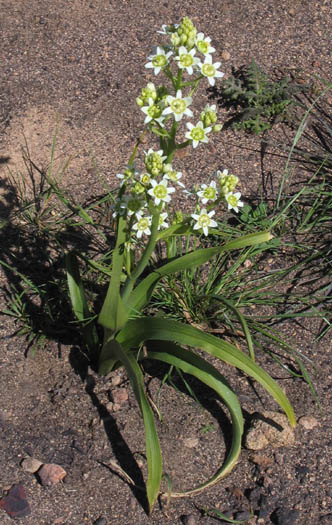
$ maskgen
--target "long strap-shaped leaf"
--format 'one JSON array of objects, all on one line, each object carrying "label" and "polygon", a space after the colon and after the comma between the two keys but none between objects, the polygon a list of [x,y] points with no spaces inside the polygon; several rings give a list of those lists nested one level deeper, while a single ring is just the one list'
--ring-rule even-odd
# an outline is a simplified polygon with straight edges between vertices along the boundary
[{"label": "long strap-shaped leaf", "polygon": [[117,360],[122,362],[125,367],[138,403],[143,417],[145,429],[146,443],[146,451],[148,471],[147,490],[147,495],[150,513],[152,512],[154,505],[159,494],[162,474],[162,460],[160,446],[153,413],[146,396],[144,388],[143,375],[139,366],[133,353],[125,350],[116,340],[112,339],[105,344],[105,354],[108,346],[109,354]]},{"label": "long strap-shaped leaf", "polygon": [[171,497],[181,497],[196,493],[216,483],[232,470],[239,456],[241,449],[241,441],[243,430],[243,419],[240,405],[236,396],[228,385],[226,379],[210,364],[201,357],[170,342],[156,341],[157,350],[149,351],[147,357],[159,360],[175,366],[184,372],[194,376],[216,392],[225,403],[229,410],[232,422],[232,428],[233,432],[231,448],[223,465],[213,476],[212,478],[196,487],[182,492],[170,493]]},{"label": "long strap-shaped leaf", "polygon": [[115,331],[126,323],[127,314],[120,296],[120,283],[123,264],[124,244],[126,237],[126,221],[120,214],[118,222],[118,233],[116,245],[112,257],[112,274],[105,299],[99,315],[98,322],[100,324],[105,328]]},{"label": "long strap-shaped leaf", "polygon": [[95,325],[88,319],[92,317],[85,294],[83,284],[80,277],[79,269],[77,259],[74,253],[72,252],[66,254],[66,264],[68,288],[73,310],[77,319],[81,322],[81,326],[83,338],[86,345],[90,351],[95,352],[98,346],[98,338]]},{"label": "long strap-shaped leaf", "polygon": [[157,283],[163,276],[191,268],[198,267],[205,263],[213,257],[223,252],[239,249],[244,247],[262,243],[271,239],[271,234],[268,232],[262,232],[260,233],[250,234],[231,241],[222,246],[197,250],[176,259],[166,264],[157,270],[149,274],[134,290],[126,301],[126,305],[129,311],[140,311],[148,302]]},{"label": "long strap-shaped leaf", "polygon": [[117,340],[127,348],[133,348],[138,346],[141,342],[152,339],[157,340],[167,340],[176,342],[182,345],[186,345],[199,348],[229,364],[237,367],[256,380],[271,394],[285,412],[291,424],[295,426],[296,422],[294,413],[287,397],[275,381],[260,367],[254,363],[252,359],[231,344],[210,334],[207,334],[192,326],[182,324],[176,321],[168,319],[150,318],[141,318],[134,320],[130,320],[117,336]]}]

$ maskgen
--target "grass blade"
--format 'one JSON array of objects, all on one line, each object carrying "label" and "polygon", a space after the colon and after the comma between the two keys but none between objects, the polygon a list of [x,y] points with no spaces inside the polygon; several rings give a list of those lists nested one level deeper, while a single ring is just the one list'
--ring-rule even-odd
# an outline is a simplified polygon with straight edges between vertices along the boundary
[{"label": "grass blade", "polygon": [[181,257],[178,257],[155,271],[150,273],[134,290],[130,295],[126,303],[126,305],[129,311],[140,311],[146,305],[150,298],[158,281],[164,276],[177,272],[200,266],[216,255],[225,252],[238,249],[268,241],[272,238],[269,232],[260,232],[262,233],[249,234],[242,237],[231,241],[221,246],[197,250]]}]

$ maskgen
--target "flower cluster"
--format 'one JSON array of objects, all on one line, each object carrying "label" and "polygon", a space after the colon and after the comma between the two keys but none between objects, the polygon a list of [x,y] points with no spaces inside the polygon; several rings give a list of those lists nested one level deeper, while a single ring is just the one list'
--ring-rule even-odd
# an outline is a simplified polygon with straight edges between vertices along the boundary
[{"label": "flower cluster", "polygon": [[[216,50],[211,44],[211,39],[203,34],[199,33],[190,19],[185,16],[180,25],[162,26],[161,33],[169,37],[169,43],[164,46],[158,46],[154,52],[148,58],[146,68],[152,69],[156,76],[163,71],[172,82],[175,91],[174,95],[169,94],[166,88],[157,88],[151,82],[142,90],[141,94],[136,100],[141,109],[146,116],[144,123],[149,124],[152,131],[156,132],[155,126],[160,129],[165,127],[165,122],[172,116],[177,124],[185,116],[191,118],[194,114],[189,107],[192,102],[192,94],[196,88],[199,80],[206,78],[211,86],[215,85],[215,80],[223,77],[224,73],[219,70],[220,62],[213,63],[212,54]],[[200,142],[208,142],[208,133],[220,131],[221,125],[217,124],[216,106],[207,106],[196,124],[187,123],[187,132],[185,136],[195,149]],[[182,79],[183,72],[191,76],[198,73],[192,80],[183,84]],[[183,86],[194,86],[189,96],[183,93]],[[172,59],[179,72],[175,75],[172,71]]]},{"label": "flower cluster", "polygon": [[[228,174],[228,170],[217,171],[212,181],[208,184],[203,184],[199,187],[195,186],[193,190],[188,191],[180,180],[183,174],[174,170],[172,164],[167,162],[162,150],[155,151],[150,148],[145,155],[145,165],[146,171],[142,173],[137,172],[134,167],[126,169],[124,173],[117,175],[125,186],[125,190],[118,202],[114,216],[123,215],[129,218],[128,233],[132,230],[139,240],[144,235],[151,236],[152,212],[157,211],[159,215],[158,230],[169,227],[169,223],[178,224],[194,220],[193,229],[201,232],[207,236],[210,228],[218,227],[216,221],[212,218],[215,214],[214,207],[219,203],[223,202],[228,205],[228,209],[237,212],[243,204],[240,192],[233,193],[238,182],[238,177]],[[169,206],[173,194],[177,191],[181,191],[187,196],[195,199],[195,212],[185,217],[181,211],[175,211],[171,220]],[[173,186],[177,186],[178,190]]]},{"label": "flower cluster", "polygon": [[[220,62],[213,63],[211,54],[215,52],[215,48],[211,47],[211,39],[202,33],[197,33],[197,29],[189,18],[185,17],[180,25],[176,26],[174,25],[169,27],[163,26],[163,34],[170,35],[170,44],[163,47],[157,47],[156,52],[148,57],[149,62],[146,64],[146,68],[150,68],[154,70],[154,74],[157,75],[163,70],[168,70],[170,66],[170,59],[172,56],[177,63],[179,69],[185,71],[190,75],[197,71],[203,76],[207,78],[212,87],[215,83],[215,79],[223,77],[225,73],[219,72]],[[198,56],[195,56],[197,52],[203,55],[204,61]]]},{"label": "flower cluster", "polygon": [[[208,142],[210,132],[218,132],[222,127],[217,122],[216,105],[206,105],[195,123],[187,122],[184,142],[176,143],[177,128],[184,118],[195,118],[192,109],[193,96],[199,81],[206,78],[212,87],[216,79],[224,76],[218,69],[221,63],[212,61],[212,55],[215,51],[211,44],[211,39],[198,32],[191,20],[185,16],[180,25],[162,26],[161,33],[169,38],[169,44],[159,47],[148,58],[147,68],[152,70],[156,76],[162,71],[171,82],[173,91],[163,85],[158,87],[150,81],[135,100],[145,115],[144,122],[152,132],[159,136],[160,148],[156,151],[150,148],[145,154],[143,172],[137,171],[132,158],[130,166],[117,176],[121,181],[119,196],[113,218],[120,216],[127,218],[127,245],[131,246],[135,238],[140,239],[144,236],[155,235],[156,231],[173,225],[184,224],[195,231],[208,235],[210,229],[218,226],[214,218],[215,212],[214,207],[220,203],[226,203],[229,209],[237,212],[242,205],[239,192],[234,193],[239,178],[229,174],[227,170],[217,172],[210,182],[188,191],[183,184],[182,173],[173,168],[172,161],[175,151],[191,145],[195,149],[199,144]],[[193,213],[186,215],[177,210],[171,210],[170,204],[175,193],[179,191],[195,201]],[[184,73],[195,78],[191,80],[183,82]],[[172,72],[175,66],[178,73]],[[191,90],[186,93],[187,87]]]}]

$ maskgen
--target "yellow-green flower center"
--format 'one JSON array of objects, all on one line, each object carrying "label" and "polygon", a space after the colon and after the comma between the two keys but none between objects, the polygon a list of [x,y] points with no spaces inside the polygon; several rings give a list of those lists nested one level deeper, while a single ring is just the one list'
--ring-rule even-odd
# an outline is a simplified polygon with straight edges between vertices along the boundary
[{"label": "yellow-green flower center", "polygon": [[233,207],[236,207],[238,204],[238,198],[234,195],[230,195],[228,198],[228,200],[229,204]]},{"label": "yellow-green flower center", "polygon": [[147,111],[149,116],[154,119],[160,117],[161,113],[162,112],[160,107],[156,105],[153,105],[149,107],[148,111]]},{"label": "yellow-green flower center", "polygon": [[193,58],[191,54],[182,54],[180,57],[180,63],[182,67],[190,67],[193,63]]},{"label": "yellow-green flower center", "polygon": [[203,192],[203,194],[204,198],[209,199],[214,199],[216,195],[216,189],[212,187],[207,187]]},{"label": "yellow-green flower center", "polygon": [[206,214],[202,213],[198,219],[198,223],[201,228],[208,227],[210,223],[210,217]]},{"label": "yellow-green flower center", "polygon": [[202,67],[202,71],[203,75],[207,76],[208,77],[213,77],[215,74],[215,67],[211,64],[204,64]]},{"label": "yellow-green flower center", "polygon": [[209,44],[206,42],[202,40],[201,40],[197,42],[197,47],[199,51],[203,54],[206,54],[208,52]]},{"label": "yellow-green flower center", "polygon": [[169,171],[167,174],[167,176],[171,181],[176,182],[177,182],[178,179],[177,172],[173,171]]},{"label": "yellow-green flower center", "polygon": [[151,179],[149,175],[147,174],[145,174],[143,175],[141,180],[142,184],[147,185],[149,184]]},{"label": "yellow-green flower center", "polygon": [[204,139],[205,134],[204,130],[200,127],[196,127],[191,130],[191,134],[190,134],[192,139],[196,141],[199,141]]},{"label": "yellow-green flower center", "polygon": [[146,218],[142,218],[138,221],[137,225],[137,229],[141,231],[145,231],[148,227],[149,229],[149,220]]},{"label": "yellow-green flower center", "polygon": [[185,100],[181,99],[174,99],[170,104],[170,106],[172,110],[172,112],[176,114],[180,114],[184,112],[186,108],[186,104]]},{"label": "yellow-green flower center", "polygon": [[156,185],[153,191],[154,195],[159,199],[164,199],[167,195],[167,190],[165,186],[161,184],[157,185]]},{"label": "yellow-green flower center", "polygon": [[152,63],[154,67],[162,67],[166,65],[167,63],[167,59],[165,55],[157,55],[152,58]]}]

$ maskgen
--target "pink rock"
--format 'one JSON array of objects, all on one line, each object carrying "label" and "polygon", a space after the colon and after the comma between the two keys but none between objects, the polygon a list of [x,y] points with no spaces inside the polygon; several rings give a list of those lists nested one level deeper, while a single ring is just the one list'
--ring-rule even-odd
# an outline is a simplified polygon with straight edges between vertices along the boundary
[{"label": "pink rock", "polygon": [[56,484],[62,480],[67,474],[65,470],[60,466],[56,464],[44,464],[38,472],[38,476],[43,486],[51,486]]}]

